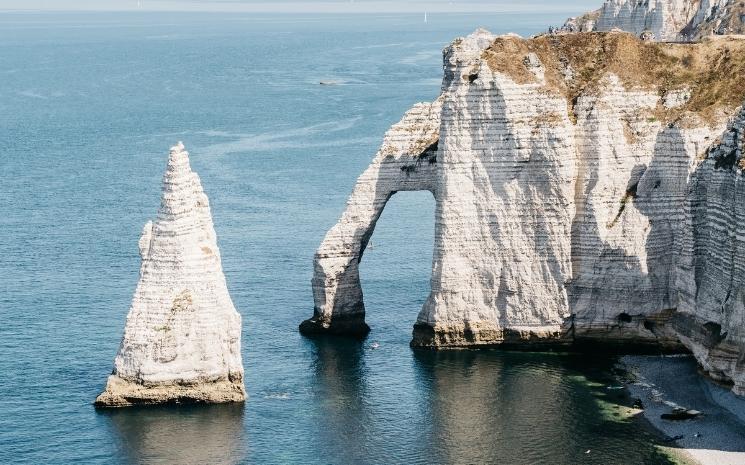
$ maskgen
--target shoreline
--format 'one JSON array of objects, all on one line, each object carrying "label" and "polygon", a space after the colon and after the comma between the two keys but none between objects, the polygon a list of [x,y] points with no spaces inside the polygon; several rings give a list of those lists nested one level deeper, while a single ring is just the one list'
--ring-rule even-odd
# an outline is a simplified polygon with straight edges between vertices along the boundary
[{"label": "shoreline", "polygon": [[[663,441],[669,444],[659,446],[675,459],[683,462],[704,465],[745,465],[745,399],[738,397],[726,388],[716,384],[700,374],[695,359],[689,355],[657,356],[629,355],[621,358],[620,363],[626,374],[626,387],[632,399],[640,399],[643,405],[639,418],[644,419],[650,426],[663,435]],[[689,420],[663,420],[660,415],[670,413],[676,407],[700,411],[701,415]]]}]

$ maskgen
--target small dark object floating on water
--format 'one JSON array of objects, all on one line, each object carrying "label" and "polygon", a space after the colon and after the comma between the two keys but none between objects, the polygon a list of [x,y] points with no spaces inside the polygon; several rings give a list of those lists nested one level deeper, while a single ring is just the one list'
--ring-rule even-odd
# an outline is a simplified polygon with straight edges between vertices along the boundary
[{"label": "small dark object floating on water", "polygon": [[696,410],[692,410],[681,408],[676,408],[670,413],[662,414],[661,418],[666,420],[681,421],[695,418],[701,415],[702,412]]}]

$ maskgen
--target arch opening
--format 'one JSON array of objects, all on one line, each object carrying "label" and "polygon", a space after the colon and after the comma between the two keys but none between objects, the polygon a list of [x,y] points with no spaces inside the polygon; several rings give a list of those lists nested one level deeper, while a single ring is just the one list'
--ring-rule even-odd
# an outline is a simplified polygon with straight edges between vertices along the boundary
[{"label": "arch opening", "polygon": [[408,343],[415,320],[429,294],[434,240],[434,222],[435,198],[429,191],[401,192],[392,196],[372,231],[360,263],[360,279],[366,310],[366,321],[376,331],[376,339],[399,342],[404,339]]}]

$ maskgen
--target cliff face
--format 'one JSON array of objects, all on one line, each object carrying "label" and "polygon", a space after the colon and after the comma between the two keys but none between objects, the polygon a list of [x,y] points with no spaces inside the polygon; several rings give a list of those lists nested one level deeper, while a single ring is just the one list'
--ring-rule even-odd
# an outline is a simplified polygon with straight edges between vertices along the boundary
[{"label": "cliff face", "polygon": [[[366,328],[357,265],[376,220],[390,195],[399,190],[427,189],[436,197],[436,227],[431,293],[417,319],[412,345],[427,347],[566,344],[585,342],[646,345],[676,350],[680,343],[672,320],[685,324],[676,311],[680,298],[676,284],[685,272],[677,263],[688,236],[700,234],[687,216],[704,202],[693,203],[691,189],[711,145],[725,132],[729,118],[745,96],[745,43],[731,38],[686,45],[642,42],[624,33],[567,34],[543,36],[529,40],[479,31],[445,49],[442,94],[433,105],[419,105],[388,133],[383,147],[398,139],[400,148],[388,161],[393,168],[386,169],[382,150],[360,180],[340,222],[330,231],[316,255],[314,280],[315,316],[303,328],[346,330],[342,322],[353,320],[355,328]],[[697,316],[697,304],[684,311]],[[427,164],[410,163],[426,155]],[[425,133],[426,144],[417,143]]]},{"label": "cliff face", "polygon": [[139,280],[128,316],[123,338],[105,390],[96,400],[96,405],[111,406],[173,402],[227,402],[244,401],[245,395],[240,348],[241,319],[230,298],[223,273],[208,201],[197,175],[191,170],[187,153],[181,143],[171,149],[166,172],[163,179],[163,194],[157,219],[145,225],[139,245],[142,262]]},{"label": "cliff face", "polygon": [[650,0],[641,2],[636,0],[606,0],[601,9],[576,18],[572,18],[566,22],[564,29],[573,32],[609,31],[618,29],[638,35],[651,34],[654,39],[661,41],[694,41],[710,35],[743,34],[745,30],[745,6],[740,0]]},{"label": "cliff face", "polygon": [[734,69],[717,69],[716,60],[729,54],[726,45],[678,46],[642,43],[626,34],[582,34],[532,39],[497,38],[480,51],[477,37],[471,37],[447,49],[438,162],[438,187],[432,292],[418,319],[413,340],[417,345],[478,345],[500,343],[555,343],[557,339],[660,344],[672,347],[677,343],[666,324],[675,305],[671,295],[674,242],[680,225],[688,176],[706,145],[724,130],[727,108],[730,112],[742,97],[713,98],[707,98],[708,82],[721,74],[736,76]]},{"label": "cliff face", "polygon": [[721,138],[721,142],[710,149],[706,160],[701,163],[691,179],[684,214],[684,227],[680,239],[676,289],[679,294],[678,312],[674,319],[674,326],[683,341],[694,353],[704,369],[715,379],[735,382],[734,391],[745,396],[745,206],[742,202],[745,186],[744,170],[745,114],[744,108]]}]

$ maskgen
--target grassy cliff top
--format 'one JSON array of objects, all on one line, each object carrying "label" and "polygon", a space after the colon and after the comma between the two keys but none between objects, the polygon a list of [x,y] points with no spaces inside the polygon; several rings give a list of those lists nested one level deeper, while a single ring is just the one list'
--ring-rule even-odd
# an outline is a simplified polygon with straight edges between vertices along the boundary
[{"label": "grassy cliff top", "polygon": [[527,68],[525,56],[534,52],[545,68],[545,85],[548,90],[564,95],[569,102],[575,102],[578,96],[591,94],[599,90],[601,79],[610,74],[616,75],[627,90],[649,90],[663,96],[672,91],[685,90],[690,92],[690,97],[684,105],[669,110],[660,103],[658,110],[659,117],[666,121],[674,121],[686,114],[695,114],[705,121],[711,121],[726,113],[730,113],[745,100],[745,39],[734,36],[726,36],[697,43],[660,43],[643,41],[628,33],[594,33],[545,35],[530,39],[506,36],[498,37],[482,56],[492,70],[508,76],[518,84],[537,83],[537,77]]}]

